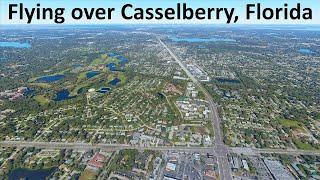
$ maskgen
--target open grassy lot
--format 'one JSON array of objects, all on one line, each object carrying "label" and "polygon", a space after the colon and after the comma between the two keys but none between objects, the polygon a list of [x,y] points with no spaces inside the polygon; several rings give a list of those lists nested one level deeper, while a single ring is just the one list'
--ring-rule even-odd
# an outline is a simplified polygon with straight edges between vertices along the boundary
[{"label": "open grassy lot", "polygon": [[307,150],[312,150],[315,148],[311,147],[313,146],[307,143],[305,143],[299,140],[294,140],[294,144],[296,145],[298,149]]},{"label": "open grassy lot", "polygon": [[284,120],[280,120],[280,124],[285,127],[292,128],[303,128],[303,124],[297,121],[293,120],[283,119]]},{"label": "open grassy lot", "polygon": [[109,56],[107,54],[103,54],[99,57],[101,58],[98,58],[94,59],[91,63],[91,65],[106,65],[108,63],[112,62],[116,62],[116,59],[114,58],[107,57]]},{"label": "open grassy lot", "polygon": [[53,86],[47,83],[31,83],[28,85],[40,87],[41,88],[48,89],[52,87]]},{"label": "open grassy lot", "polygon": [[79,180],[92,180],[96,179],[97,174],[94,172],[87,170],[85,170],[85,172],[84,170],[79,178]]},{"label": "open grassy lot", "polygon": [[37,95],[39,96],[35,96],[34,99],[41,105],[47,105],[50,101],[50,100],[46,98],[46,97],[42,95]]}]

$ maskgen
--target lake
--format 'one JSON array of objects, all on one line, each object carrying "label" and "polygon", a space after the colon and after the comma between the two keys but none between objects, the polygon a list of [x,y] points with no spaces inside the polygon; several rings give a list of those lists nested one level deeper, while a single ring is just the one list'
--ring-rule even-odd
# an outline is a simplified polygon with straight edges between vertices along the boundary
[{"label": "lake", "polygon": [[94,77],[100,74],[100,72],[96,71],[91,71],[86,73],[86,77],[89,79]]},{"label": "lake", "polygon": [[12,42],[8,42],[0,41],[0,47],[4,47],[15,48],[29,48],[32,46],[28,43]]},{"label": "lake", "polygon": [[108,56],[113,58],[117,58],[115,59],[119,60],[119,65],[122,66],[117,68],[117,64],[113,62],[110,63],[105,66],[111,71],[124,71],[120,68],[123,67],[124,67],[129,60],[125,57],[120,55],[118,55],[114,53],[108,53]]},{"label": "lake", "polygon": [[237,41],[233,39],[223,38],[191,38],[191,37],[189,38],[185,37],[187,38],[179,37],[172,37],[168,38],[175,42],[188,42],[192,43],[203,42],[235,42]]},{"label": "lake", "polygon": [[109,82],[109,84],[115,86],[119,83],[121,82],[121,80],[117,78],[114,78],[113,80]]},{"label": "lake", "polygon": [[74,98],[76,96],[69,96],[70,92],[69,91],[65,89],[66,90],[62,90],[56,93],[56,97],[52,100],[57,101],[62,101]]},{"label": "lake", "polygon": [[62,79],[66,76],[59,74],[58,75],[44,76],[37,79],[36,81],[39,82],[49,83],[61,80]]},{"label": "lake", "polygon": [[301,48],[297,51],[302,54],[307,54],[312,55],[310,54],[315,54],[315,52],[310,49],[305,48]]},{"label": "lake", "polygon": [[34,180],[45,179],[51,175],[55,170],[55,168],[48,169],[32,170],[28,169],[18,168],[9,173],[9,180],[15,180],[24,178],[25,179],[30,180]]}]

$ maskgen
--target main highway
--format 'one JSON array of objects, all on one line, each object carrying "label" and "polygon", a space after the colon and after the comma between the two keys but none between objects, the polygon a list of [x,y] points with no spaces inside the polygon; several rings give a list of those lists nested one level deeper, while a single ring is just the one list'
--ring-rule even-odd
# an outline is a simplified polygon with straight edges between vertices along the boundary
[{"label": "main highway", "polygon": [[15,147],[19,148],[30,147],[36,147],[42,149],[70,149],[82,151],[85,151],[93,149],[102,149],[108,151],[114,151],[126,149],[148,150],[163,151],[182,151],[192,153],[196,152],[201,153],[208,153],[212,152],[212,147],[194,147],[162,146],[157,147],[155,146],[150,146],[146,147],[140,146],[133,146],[126,144],[97,144],[85,143],[77,142],[73,143],[69,142],[51,142],[29,141],[3,141],[1,142],[0,143],[0,147]]},{"label": "main highway", "polygon": [[203,86],[191,73],[186,67],[185,65],[171,50],[159,37],[158,40],[163,47],[167,50],[172,57],[179,65],[187,75],[194,84],[198,87],[200,91],[202,91],[205,96],[205,98],[208,102],[209,104],[209,108],[211,112],[210,115],[211,122],[214,129],[214,135],[215,133],[214,140],[215,144],[214,149],[215,154],[217,158],[219,169],[220,178],[223,180],[228,180],[232,179],[231,172],[231,166],[229,165],[228,156],[228,150],[223,141],[223,136],[221,130],[221,126],[220,128],[221,122],[218,113],[217,107],[213,100],[211,95],[210,94]]},{"label": "main highway", "polygon": [[[38,142],[32,141],[0,141],[0,147],[15,147],[20,148],[35,147],[41,149],[71,149],[75,150],[84,151],[95,149],[99,149],[109,151],[114,151],[126,149],[148,150],[161,151],[163,152],[168,151],[172,151],[194,153],[208,153],[211,155],[216,155],[216,153],[212,151],[214,147],[196,147],[174,146],[145,146],[147,147],[139,146],[134,146],[126,144],[96,144],[76,142],[46,142],[36,141]],[[299,155],[311,155],[320,156],[320,150],[309,150],[287,149],[273,149],[267,148],[269,149],[252,148],[232,147],[228,147],[228,151],[234,153],[238,154],[251,155],[257,155],[265,153],[266,154],[276,154]]]}]

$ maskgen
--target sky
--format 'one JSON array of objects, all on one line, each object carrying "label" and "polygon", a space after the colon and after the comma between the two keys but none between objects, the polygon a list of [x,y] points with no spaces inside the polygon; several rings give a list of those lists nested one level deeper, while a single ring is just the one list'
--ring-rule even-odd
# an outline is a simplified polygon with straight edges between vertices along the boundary
[{"label": "sky", "polygon": [[[177,3],[187,3],[187,6],[194,9],[199,8],[235,8],[235,15],[239,16],[239,21],[235,24],[311,24],[320,25],[320,5],[319,0],[242,0],[179,0],[181,1],[173,0],[125,0],[79,0],[75,1],[67,0],[0,0],[0,25],[6,25],[27,24],[27,20],[25,12],[23,12],[24,16],[23,20],[18,19],[20,13],[19,9],[20,5],[13,10],[19,10],[18,14],[14,14],[12,20],[9,19],[9,4],[16,4],[23,3],[24,8],[28,8],[30,10],[33,8],[37,8],[36,4],[40,2],[40,9],[45,8],[50,8],[54,9],[59,8],[65,8],[63,16],[65,20],[64,24],[83,24],[87,25],[92,24],[168,24],[226,24],[226,19],[222,13],[220,20],[213,19],[209,20],[168,20],[164,19],[160,21],[156,20],[124,20],[121,15],[121,10],[122,6],[129,3],[133,5],[133,8],[170,8],[176,8]],[[311,8],[313,12],[313,20],[268,20],[256,20],[256,18],[252,18],[251,20],[246,20],[246,4],[255,4],[257,3],[261,3],[262,8],[282,8],[286,2],[289,7],[295,7],[297,3],[301,3],[301,9],[306,8]],[[112,20],[99,20],[95,18],[88,20],[84,18],[78,21],[71,18],[71,10],[75,8],[116,8],[112,15]],[[38,20],[34,18],[31,22],[31,24],[55,24],[54,19]],[[128,14],[132,14],[134,10],[127,10]]]}]

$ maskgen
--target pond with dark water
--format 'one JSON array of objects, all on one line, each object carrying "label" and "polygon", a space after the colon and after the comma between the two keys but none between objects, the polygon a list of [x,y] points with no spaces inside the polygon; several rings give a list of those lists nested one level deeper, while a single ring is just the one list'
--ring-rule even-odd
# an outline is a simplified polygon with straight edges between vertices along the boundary
[{"label": "pond with dark water", "polygon": [[70,93],[68,90],[64,89],[64,90],[59,91],[56,93],[56,97],[52,100],[57,101],[62,101],[70,99],[75,98],[75,96],[70,96],[69,97]]},{"label": "pond with dark water", "polygon": [[104,87],[100,88],[97,92],[105,94],[106,93],[110,92],[111,88],[107,87]]},{"label": "pond with dark water", "polygon": [[60,74],[58,74],[56,75],[44,76],[37,79],[36,82],[39,82],[50,83],[58,81],[64,78],[65,78],[65,76]]},{"label": "pond with dark water", "polygon": [[29,169],[19,168],[10,172],[8,178],[10,180],[24,179],[31,180],[43,180],[49,177],[55,170],[55,168],[47,169],[31,170]]},{"label": "pond with dark water", "polygon": [[90,71],[86,73],[86,77],[89,79],[94,77],[100,74],[100,72],[96,71]]},{"label": "pond with dark water", "polygon": [[117,78],[114,78],[113,80],[109,82],[109,84],[115,86],[119,83],[121,82],[121,80]]}]

